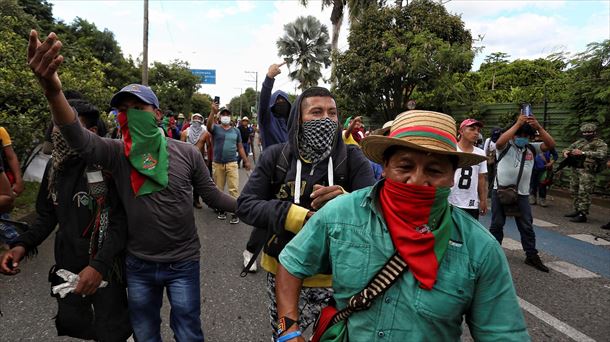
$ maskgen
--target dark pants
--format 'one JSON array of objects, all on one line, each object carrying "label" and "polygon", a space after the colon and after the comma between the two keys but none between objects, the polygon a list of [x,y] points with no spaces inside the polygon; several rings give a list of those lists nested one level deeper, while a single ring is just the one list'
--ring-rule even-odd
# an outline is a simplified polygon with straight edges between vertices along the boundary
[{"label": "dark pants", "polygon": [[[242,143],[246,157],[248,157],[250,150],[250,144],[248,143],[243,143],[242,141]],[[241,155],[238,154],[238,166],[239,166],[242,160]]]},{"label": "dark pants", "polygon": [[546,198],[547,188],[546,186],[541,184],[540,179],[540,178],[545,171],[547,169],[538,169],[534,168],[532,171],[530,186],[530,195],[534,196],[538,195],[539,198],[544,199]]},{"label": "dark pants", "polygon": [[[133,333],[128,310],[126,285],[123,279],[117,279],[123,275],[113,273],[106,288],[98,288],[93,295],[83,297],[70,292],[64,299],[55,294],[58,304],[58,312],[55,318],[55,323],[58,336],[69,336],[84,339],[93,339],[104,342],[109,341],[124,341]],[[89,239],[66,237],[66,232],[60,228],[56,234],[54,247],[56,264],[51,268],[48,278],[52,286],[61,284],[66,281],[55,274],[57,270],[64,269],[77,274],[88,265],[89,257],[88,251]],[[123,259],[118,259],[116,263],[122,263]]]},{"label": "dark pants", "polygon": [[[535,234],[533,228],[533,218],[531,212],[531,208],[528,201],[528,195],[518,195],[518,203],[517,203],[521,216],[515,218],[516,224],[520,234],[522,246],[527,256],[537,255],[538,253],[535,247]],[[497,240],[501,244],[504,236],[503,229],[506,220],[506,216],[497,195],[497,190],[492,190],[492,220],[490,228],[490,232]]]},{"label": "dark pants", "polygon": [[203,341],[204,339],[201,327],[200,310],[200,264],[198,260],[191,260],[168,263],[162,263],[147,261],[128,254],[126,261],[126,270],[128,286],[128,294],[129,310],[135,336],[137,341],[161,342],[160,328],[161,322],[160,311],[163,300],[163,292],[166,291],[170,305],[170,325],[176,341]]},{"label": "dark pants", "polygon": [[479,219],[480,210],[478,208],[476,209],[464,208],[460,208],[469,214],[474,218],[477,220]]},{"label": "dark pants", "polygon": [[125,341],[132,334],[132,330],[127,305],[126,286],[117,282],[109,282],[107,287],[98,289],[94,295],[83,297],[70,292],[64,299],[57,296],[58,306],[58,312],[55,321],[58,336],[69,336],[84,339],[93,339],[104,342],[111,342]]}]

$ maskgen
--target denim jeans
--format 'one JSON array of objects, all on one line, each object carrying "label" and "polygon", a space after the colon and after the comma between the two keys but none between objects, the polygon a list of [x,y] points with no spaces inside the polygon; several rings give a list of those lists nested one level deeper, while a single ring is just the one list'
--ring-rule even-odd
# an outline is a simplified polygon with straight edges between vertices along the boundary
[{"label": "denim jeans", "polygon": [[[539,254],[535,247],[535,234],[533,228],[533,219],[530,205],[528,201],[528,195],[518,195],[518,206],[521,216],[515,218],[516,224],[520,234],[522,247],[528,257]],[[491,234],[495,237],[501,245],[504,236],[503,229],[506,219],[505,213],[497,195],[497,190],[492,190],[492,217],[490,229]]]},{"label": "denim jeans", "polygon": [[170,325],[176,341],[203,341],[204,339],[201,327],[200,311],[200,280],[199,276],[200,266],[199,260],[190,260],[171,263],[160,263],[143,260],[129,254],[126,259],[126,271],[128,287],[128,303],[131,320],[136,340],[150,342],[161,342],[160,329],[161,320],[160,311],[163,300],[163,290],[166,289],[171,308],[170,313]]}]

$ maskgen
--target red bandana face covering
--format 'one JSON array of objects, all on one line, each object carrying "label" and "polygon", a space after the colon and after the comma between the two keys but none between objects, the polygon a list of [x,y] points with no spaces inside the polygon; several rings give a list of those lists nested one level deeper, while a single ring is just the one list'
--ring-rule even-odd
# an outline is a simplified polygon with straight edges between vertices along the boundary
[{"label": "red bandana face covering", "polygon": [[420,186],[402,183],[386,179],[380,191],[380,204],[388,229],[394,245],[400,255],[408,265],[413,275],[420,283],[420,287],[427,290],[431,290],[436,282],[438,269],[448,245],[453,223],[447,199],[451,188],[439,188],[428,186]]}]

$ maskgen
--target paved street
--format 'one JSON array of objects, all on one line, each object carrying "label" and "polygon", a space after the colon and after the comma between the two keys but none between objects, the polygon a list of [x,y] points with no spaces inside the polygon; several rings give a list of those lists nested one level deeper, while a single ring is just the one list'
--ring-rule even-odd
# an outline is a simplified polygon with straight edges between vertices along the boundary
[{"label": "paved street", "polygon": [[[520,248],[519,239],[511,219],[507,220],[505,250],[533,341],[607,341],[610,334],[610,304],[610,243],[605,240],[594,240],[593,234],[605,234],[599,227],[610,218],[610,210],[594,206],[588,224],[569,223],[562,215],[569,210],[569,200],[555,197],[548,208],[533,207],[539,248],[542,258],[552,269],[548,275],[523,264],[524,254]],[[262,271],[240,279],[241,255],[251,229],[244,224],[231,225],[226,221],[219,221],[209,208],[196,210],[196,219],[203,247],[201,269],[203,321],[204,332],[208,341],[269,341],[269,329],[266,311],[265,275]],[[22,264],[22,273],[14,277],[0,276],[0,308],[5,316],[0,317],[1,341],[72,341],[72,339],[56,337],[53,319],[56,308],[55,300],[48,295],[47,272],[52,263],[52,238],[39,248],[39,256]],[[166,301],[163,308],[163,340],[172,341],[172,335],[169,326],[169,308]],[[480,220],[485,226],[489,225],[490,215]],[[242,184],[246,173],[242,169]],[[464,340],[469,340],[466,332]]]}]

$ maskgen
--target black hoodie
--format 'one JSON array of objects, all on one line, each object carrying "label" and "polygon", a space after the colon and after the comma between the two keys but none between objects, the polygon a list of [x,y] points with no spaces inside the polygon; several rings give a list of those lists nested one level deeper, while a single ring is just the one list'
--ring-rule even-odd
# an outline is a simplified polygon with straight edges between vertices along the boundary
[{"label": "black hoodie", "polygon": [[[264,229],[271,236],[265,246],[261,264],[264,269],[275,274],[277,267],[277,257],[283,248],[298,232],[302,226],[304,215],[308,210],[312,210],[310,194],[312,193],[314,184],[328,186],[328,158],[321,161],[312,169],[313,165],[302,161],[301,180],[301,193],[299,205],[294,204],[294,197],[298,148],[298,135],[300,124],[302,95],[297,99],[292,107],[288,122],[289,134],[288,146],[289,152],[289,166],[285,174],[285,179],[278,184],[272,184],[276,171],[277,161],[286,144],[278,144],[265,149],[255,169],[237,201],[238,205],[237,214],[244,222],[253,226],[257,229]],[[342,163],[348,163],[346,178],[342,185],[347,192],[373,185],[375,181],[369,162],[358,148],[354,146],[346,146],[343,142],[340,129],[338,128],[330,157],[333,161],[335,174]],[[318,275],[305,280],[304,287],[330,287],[330,275]]]}]

